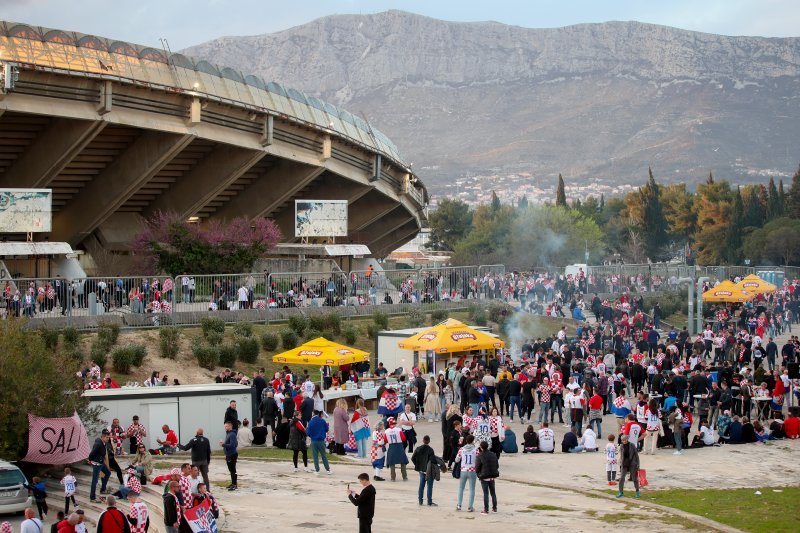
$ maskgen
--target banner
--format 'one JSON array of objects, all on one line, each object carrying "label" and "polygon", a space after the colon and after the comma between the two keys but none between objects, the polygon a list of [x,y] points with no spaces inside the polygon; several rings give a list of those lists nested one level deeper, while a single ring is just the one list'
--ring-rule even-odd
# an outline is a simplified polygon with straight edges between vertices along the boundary
[{"label": "banner", "polygon": [[193,533],[218,533],[216,521],[212,512],[209,500],[207,498],[197,506],[184,511],[184,515]]},{"label": "banner", "polygon": [[28,452],[23,460],[31,463],[55,465],[69,464],[87,459],[90,451],[87,432],[76,412],[71,418],[45,418],[28,414],[29,426]]}]

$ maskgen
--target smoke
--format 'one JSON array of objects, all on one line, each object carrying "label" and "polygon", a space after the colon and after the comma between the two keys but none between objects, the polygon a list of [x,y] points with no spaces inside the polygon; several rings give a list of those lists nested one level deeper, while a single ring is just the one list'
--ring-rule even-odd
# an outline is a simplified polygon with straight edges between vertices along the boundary
[{"label": "smoke", "polygon": [[560,325],[552,319],[538,315],[534,315],[523,311],[518,311],[513,315],[507,319],[504,325],[505,332],[509,341],[509,354],[514,361],[518,361],[521,355],[522,346],[529,340],[540,338],[545,338],[557,332]]}]

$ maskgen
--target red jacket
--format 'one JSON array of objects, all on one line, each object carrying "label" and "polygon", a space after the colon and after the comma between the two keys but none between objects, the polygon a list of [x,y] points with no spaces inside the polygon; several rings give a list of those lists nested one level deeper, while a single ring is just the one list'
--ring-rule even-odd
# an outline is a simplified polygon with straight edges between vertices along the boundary
[{"label": "red jacket", "polygon": [[128,521],[124,514],[120,510],[115,507],[112,507],[103,512],[99,517],[97,523],[97,533],[130,533],[131,529]]},{"label": "red jacket", "polygon": [[800,418],[794,416],[790,416],[784,421],[783,428],[785,434],[787,438],[798,438],[800,435]]},{"label": "red jacket", "polygon": [[76,531],[74,526],[69,524],[69,523],[66,519],[61,521],[57,525],[57,533],[75,533]]}]

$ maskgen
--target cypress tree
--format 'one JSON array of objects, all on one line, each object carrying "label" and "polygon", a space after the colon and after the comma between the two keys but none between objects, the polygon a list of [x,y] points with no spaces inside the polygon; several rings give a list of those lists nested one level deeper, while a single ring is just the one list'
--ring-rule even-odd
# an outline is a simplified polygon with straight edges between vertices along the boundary
[{"label": "cypress tree", "polygon": [[741,257],[743,220],[744,216],[744,208],[741,190],[737,187],[732,210],[726,234],[726,240],[725,253],[727,261],[731,264],[739,264]]},{"label": "cypress tree", "polygon": [[774,181],[774,178],[771,177],[769,181],[767,196],[767,220],[769,221],[781,216],[783,210],[780,207],[780,199],[777,188]]},{"label": "cypress tree", "polygon": [[524,209],[528,207],[529,205],[526,194],[525,196],[524,194],[518,201],[518,205],[517,203],[519,209]]},{"label": "cypress tree", "polygon": [[492,193],[491,202],[491,209],[492,213],[496,213],[500,210],[501,204],[497,195],[495,191],[493,189]]},{"label": "cypress tree", "polygon": [[792,218],[800,218],[800,167],[792,178],[792,183],[788,195],[786,210],[787,215]]},{"label": "cypress tree", "polygon": [[643,208],[643,220],[644,224],[643,233],[645,240],[646,253],[651,260],[656,261],[662,258],[665,247],[668,243],[667,222],[663,212],[660,197],[660,188],[655,180],[651,169],[648,169],[649,177],[648,182],[645,186],[640,188],[639,193]]},{"label": "cypress tree", "polygon": [[764,224],[766,216],[763,205],[758,193],[758,186],[751,186],[749,191],[743,225],[743,227],[748,227],[759,228]]},{"label": "cypress tree", "polygon": [[566,198],[564,181],[562,175],[559,173],[557,185],[556,198],[556,205],[559,206],[567,207],[567,203]]},{"label": "cypress tree", "polygon": [[787,209],[787,200],[782,179],[780,178],[778,188],[778,193],[779,203],[778,201],[780,212],[780,216],[782,216],[786,213]]}]

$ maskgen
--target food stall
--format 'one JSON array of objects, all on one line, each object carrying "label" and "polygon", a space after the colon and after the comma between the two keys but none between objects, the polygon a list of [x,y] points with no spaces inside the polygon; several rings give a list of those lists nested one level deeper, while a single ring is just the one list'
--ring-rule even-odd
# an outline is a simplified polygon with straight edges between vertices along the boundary
[{"label": "food stall", "polygon": [[402,340],[397,343],[398,348],[415,352],[414,362],[413,366],[420,368],[422,372],[434,374],[446,368],[452,362],[456,362],[463,357],[470,361],[474,355],[483,356],[486,361],[497,356],[497,351],[505,347],[505,342],[489,332],[479,330],[454,319],[449,319],[439,324],[422,331]]}]

